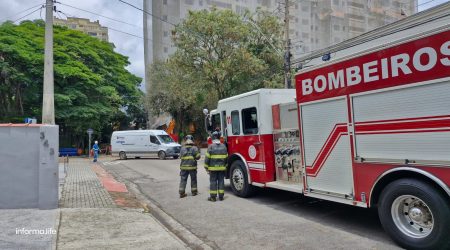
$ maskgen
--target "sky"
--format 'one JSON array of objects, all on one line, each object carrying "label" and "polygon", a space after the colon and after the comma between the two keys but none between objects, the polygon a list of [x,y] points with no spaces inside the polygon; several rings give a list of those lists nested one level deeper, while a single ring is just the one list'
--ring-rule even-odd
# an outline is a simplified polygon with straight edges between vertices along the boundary
[{"label": "sky", "polygon": [[[143,21],[142,12],[122,3],[117,0],[57,0],[56,8],[65,14],[58,13],[61,17],[72,16],[88,18],[92,21],[99,20],[101,25],[109,28],[109,41],[114,43],[116,47],[115,51],[129,57],[130,64],[127,70],[138,76],[144,78],[145,74],[144,63],[144,58],[143,37]],[[45,2],[45,0],[0,0],[0,22],[7,20],[16,20],[39,8],[31,8]],[[450,1],[450,0],[419,0],[418,5],[419,11],[436,6],[436,5]],[[38,11],[15,23],[19,23],[21,20],[45,18],[45,9],[42,12]],[[142,0],[125,0],[134,5],[142,8]],[[114,21],[104,17],[109,17],[123,22]],[[30,8],[32,9],[19,14],[18,13]],[[123,32],[130,33],[125,35]],[[88,13],[92,12],[97,14]],[[66,6],[69,5],[74,7]]]}]

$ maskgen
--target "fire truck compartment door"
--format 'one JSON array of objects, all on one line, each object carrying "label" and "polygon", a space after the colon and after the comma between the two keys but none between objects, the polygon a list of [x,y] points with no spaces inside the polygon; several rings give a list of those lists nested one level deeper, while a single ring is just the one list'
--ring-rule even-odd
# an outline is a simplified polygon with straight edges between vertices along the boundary
[{"label": "fire truck compartment door", "polygon": [[307,187],[311,192],[315,192],[327,194],[335,194],[340,197],[352,197],[353,191],[353,179],[350,141],[348,133],[348,111],[346,97],[334,99],[306,104],[300,104],[302,133],[304,152],[304,161],[306,172]]},{"label": "fire truck compartment door", "polygon": [[432,163],[448,165],[450,161],[450,100],[449,96],[450,90],[450,80],[440,80],[435,83],[360,95],[352,97],[355,128],[356,156],[366,162],[404,162],[423,164]]}]

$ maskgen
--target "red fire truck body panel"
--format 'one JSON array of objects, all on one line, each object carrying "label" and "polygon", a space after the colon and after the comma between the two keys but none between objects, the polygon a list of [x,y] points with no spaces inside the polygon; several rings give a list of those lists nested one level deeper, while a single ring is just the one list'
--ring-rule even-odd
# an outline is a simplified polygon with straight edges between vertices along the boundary
[{"label": "red fire truck body panel", "polygon": [[[250,171],[250,176],[252,177],[252,181],[263,183],[274,181],[274,168],[270,166],[274,166],[274,162],[273,139],[273,134],[265,134],[267,135],[253,136],[228,136],[228,143],[227,143],[229,152],[231,153],[239,152],[243,157],[245,159]],[[251,151],[253,147],[255,147],[255,151]]]},{"label": "red fire truck body panel", "polygon": [[445,31],[437,34],[378,51],[362,56],[354,58],[318,69],[299,74],[296,78],[297,100],[300,103],[347,95],[409,84],[447,77],[449,76],[450,54],[450,31]]}]

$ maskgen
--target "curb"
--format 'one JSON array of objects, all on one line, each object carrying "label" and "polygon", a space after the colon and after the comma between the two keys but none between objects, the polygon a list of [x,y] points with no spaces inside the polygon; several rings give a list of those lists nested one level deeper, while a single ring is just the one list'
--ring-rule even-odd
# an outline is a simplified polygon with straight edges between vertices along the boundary
[{"label": "curb", "polygon": [[60,208],[56,209],[58,210],[57,215],[55,219],[55,223],[56,235],[55,234],[52,238],[52,250],[56,250],[57,249],[57,245],[59,236],[59,233],[61,221],[61,210]]},{"label": "curb", "polygon": [[[154,217],[158,222],[176,237],[181,241],[186,244],[187,247],[191,249],[196,249],[209,250],[216,249],[218,247],[212,246],[198,237],[193,233],[160,208],[159,205],[154,205],[158,203],[157,202],[143,194],[137,185],[129,181],[122,178],[114,173],[108,172],[111,174],[119,181],[126,184],[130,191],[135,194],[139,201],[143,201],[144,213],[148,213]],[[102,162],[101,164],[106,167]]]}]

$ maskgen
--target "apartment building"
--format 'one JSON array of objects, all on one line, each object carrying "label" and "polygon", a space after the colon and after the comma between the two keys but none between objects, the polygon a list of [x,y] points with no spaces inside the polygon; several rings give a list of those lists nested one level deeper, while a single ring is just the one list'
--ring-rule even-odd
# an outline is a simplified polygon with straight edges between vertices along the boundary
[{"label": "apartment building", "polygon": [[69,17],[66,19],[60,19],[56,17],[54,17],[54,24],[67,27],[71,29],[77,30],[96,38],[100,39],[100,40],[108,42],[108,28],[100,25],[99,20],[92,22],[88,19],[84,18]]},{"label": "apartment building", "polygon": [[[289,0],[290,34],[292,50],[295,57],[308,52],[323,48],[342,41],[359,35],[417,12],[417,0]],[[148,37],[147,42],[152,44],[146,45],[147,50],[152,49],[146,55],[150,57],[147,61],[151,63],[155,60],[163,60],[175,51],[171,38],[172,24],[177,24],[188,15],[188,10],[197,10],[208,9],[214,6],[220,9],[230,9],[242,14],[245,10],[255,11],[258,7],[271,12],[278,16],[280,20],[284,20],[284,0],[153,0],[142,0],[147,2],[143,4],[148,13],[154,13],[153,17],[144,15],[144,22],[150,25],[143,25]]]}]

